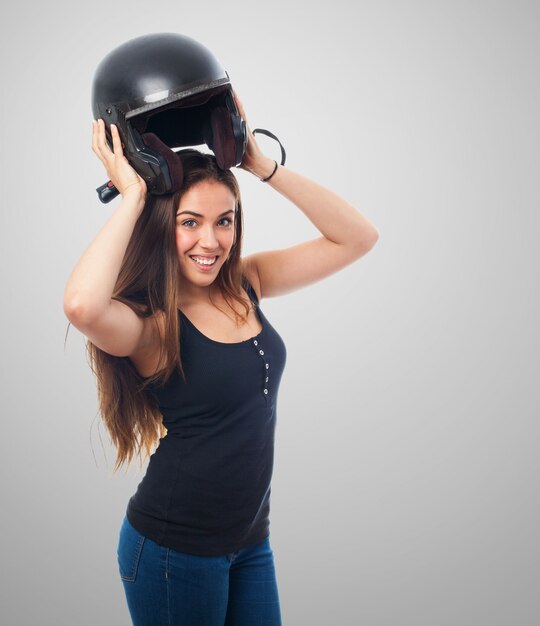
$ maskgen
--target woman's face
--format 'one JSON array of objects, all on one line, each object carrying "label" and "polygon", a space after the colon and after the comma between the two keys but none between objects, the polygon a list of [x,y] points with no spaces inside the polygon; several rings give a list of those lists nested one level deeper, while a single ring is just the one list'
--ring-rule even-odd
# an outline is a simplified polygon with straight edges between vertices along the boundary
[{"label": "woman's face", "polygon": [[[183,194],[176,215],[176,244],[182,277],[194,284],[202,287],[210,285],[215,279],[226,260],[234,242],[235,230],[235,198],[232,192],[225,184],[212,180],[205,180],[196,184]],[[200,256],[206,257],[205,261],[213,261],[212,265],[200,264],[191,257]]]}]

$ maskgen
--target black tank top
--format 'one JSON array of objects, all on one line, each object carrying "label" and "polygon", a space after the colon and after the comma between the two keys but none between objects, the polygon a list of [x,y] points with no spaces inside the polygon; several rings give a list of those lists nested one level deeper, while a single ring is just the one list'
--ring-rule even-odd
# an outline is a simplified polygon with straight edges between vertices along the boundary
[{"label": "black tank top", "polygon": [[269,535],[269,516],[278,390],[286,359],[286,348],[282,339],[260,310],[257,294],[244,276],[243,284],[256,309],[263,329],[258,335],[242,342],[226,343],[215,341],[202,334],[180,310],[181,357],[186,377],[185,383],[177,369],[164,386],[149,388],[157,399],[167,432],[150,458],[145,475],[128,503],[126,513],[130,522],[139,532],[160,545],[191,554],[215,556],[227,554],[262,541]]}]

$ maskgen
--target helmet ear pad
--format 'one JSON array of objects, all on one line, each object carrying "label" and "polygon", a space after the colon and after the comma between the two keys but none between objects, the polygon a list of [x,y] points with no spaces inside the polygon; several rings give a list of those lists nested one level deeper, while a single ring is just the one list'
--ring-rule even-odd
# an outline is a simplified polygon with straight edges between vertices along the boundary
[{"label": "helmet ear pad", "polygon": [[237,165],[236,156],[236,142],[231,113],[226,107],[218,106],[211,110],[209,122],[210,132],[210,137],[207,137],[207,143],[214,153],[219,167],[222,169],[229,169]]},{"label": "helmet ear pad", "polygon": [[164,158],[168,168],[171,181],[171,187],[170,194],[180,189],[183,183],[184,171],[181,159],[178,156],[176,152],[159,139],[159,137],[153,133],[143,133],[142,138],[146,146],[158,153]]}]

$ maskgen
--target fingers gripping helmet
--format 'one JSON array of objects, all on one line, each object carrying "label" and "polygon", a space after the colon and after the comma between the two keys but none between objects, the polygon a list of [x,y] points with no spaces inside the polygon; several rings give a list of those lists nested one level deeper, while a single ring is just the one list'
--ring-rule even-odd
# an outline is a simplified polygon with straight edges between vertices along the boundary
[{"label": "fingers gripping helmet", "polygon": [[[133,167],[146,182],[149,193],[160,195],[173,192],[181,187],[183,179],[182,161],[172,148],[205,144],[214,152],[219,168],[226,169],[241,164],[247,142],[247,127],[240,115],[233,97],[231,84],[228,74],[209,50],[194,39],[175,33],[157,33],[138,37],[123,44],[112,51],[101,61],[94,75],[92,94],[92,107],[94,118],[104,120],[108,144],[112,147],[110,124],[117,125],[123,146],[124,154]],[[101,200],[107,202],[118,193],[110,181],[97,190]]]}]

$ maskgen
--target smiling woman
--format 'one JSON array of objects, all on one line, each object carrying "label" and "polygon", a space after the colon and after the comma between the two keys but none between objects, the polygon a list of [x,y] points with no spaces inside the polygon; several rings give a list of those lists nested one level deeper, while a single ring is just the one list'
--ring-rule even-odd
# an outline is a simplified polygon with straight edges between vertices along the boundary
[{"label": "smiling woman", "polygon": [[[329,190],[263,156],[251,132],[241,166],[266,182],[298,206],[321,232],[321,237],[288,248],[259,252],[242,259],[243,216],[240,189],[232,171],[218,167],[216,156],[188,148],[173,155],[182,162],[183,178],[181,188],[171,194],[151,195],[123,155],[119,135],[112,127],[113,153],[107,145],[102,121],[94,123],[93,148],[106,165],[112,182],[122,192],[122,202],[74,268],[67,284],[64,309],[71,322],[88,337],[88,350],[98,386],[100,411],[117,452],[115,471],[143,452],[149,460],[147,472],[129,501],[120,534],[118,552],[120,573],[134,622],[148,624],[164,609],[163,623],[175,623],[187,604],[172,609],[165,599],[186,597],[198,607],[189,624],[209,623],[197,611],[208,612],[208,597],[215,598],[216,624],[223,624],[228,606],[239,612],[236,624],[254,624],[252,610],[257,607],[257,621],[279,626],[281,619],[272,552],[269,542],[269,518],[278,392],[286,361],[286,344],[259,307],[262,298],[286,293],[328,276],[363,256],[376,243],[377,231],[356,209]],[[188,577],[205,574],[200,593],[194,599],[180,574],[188,568]],[[228,604],[228,594],[216,597],[216,587],[227,591],[234,571],[244,582]]]}]

